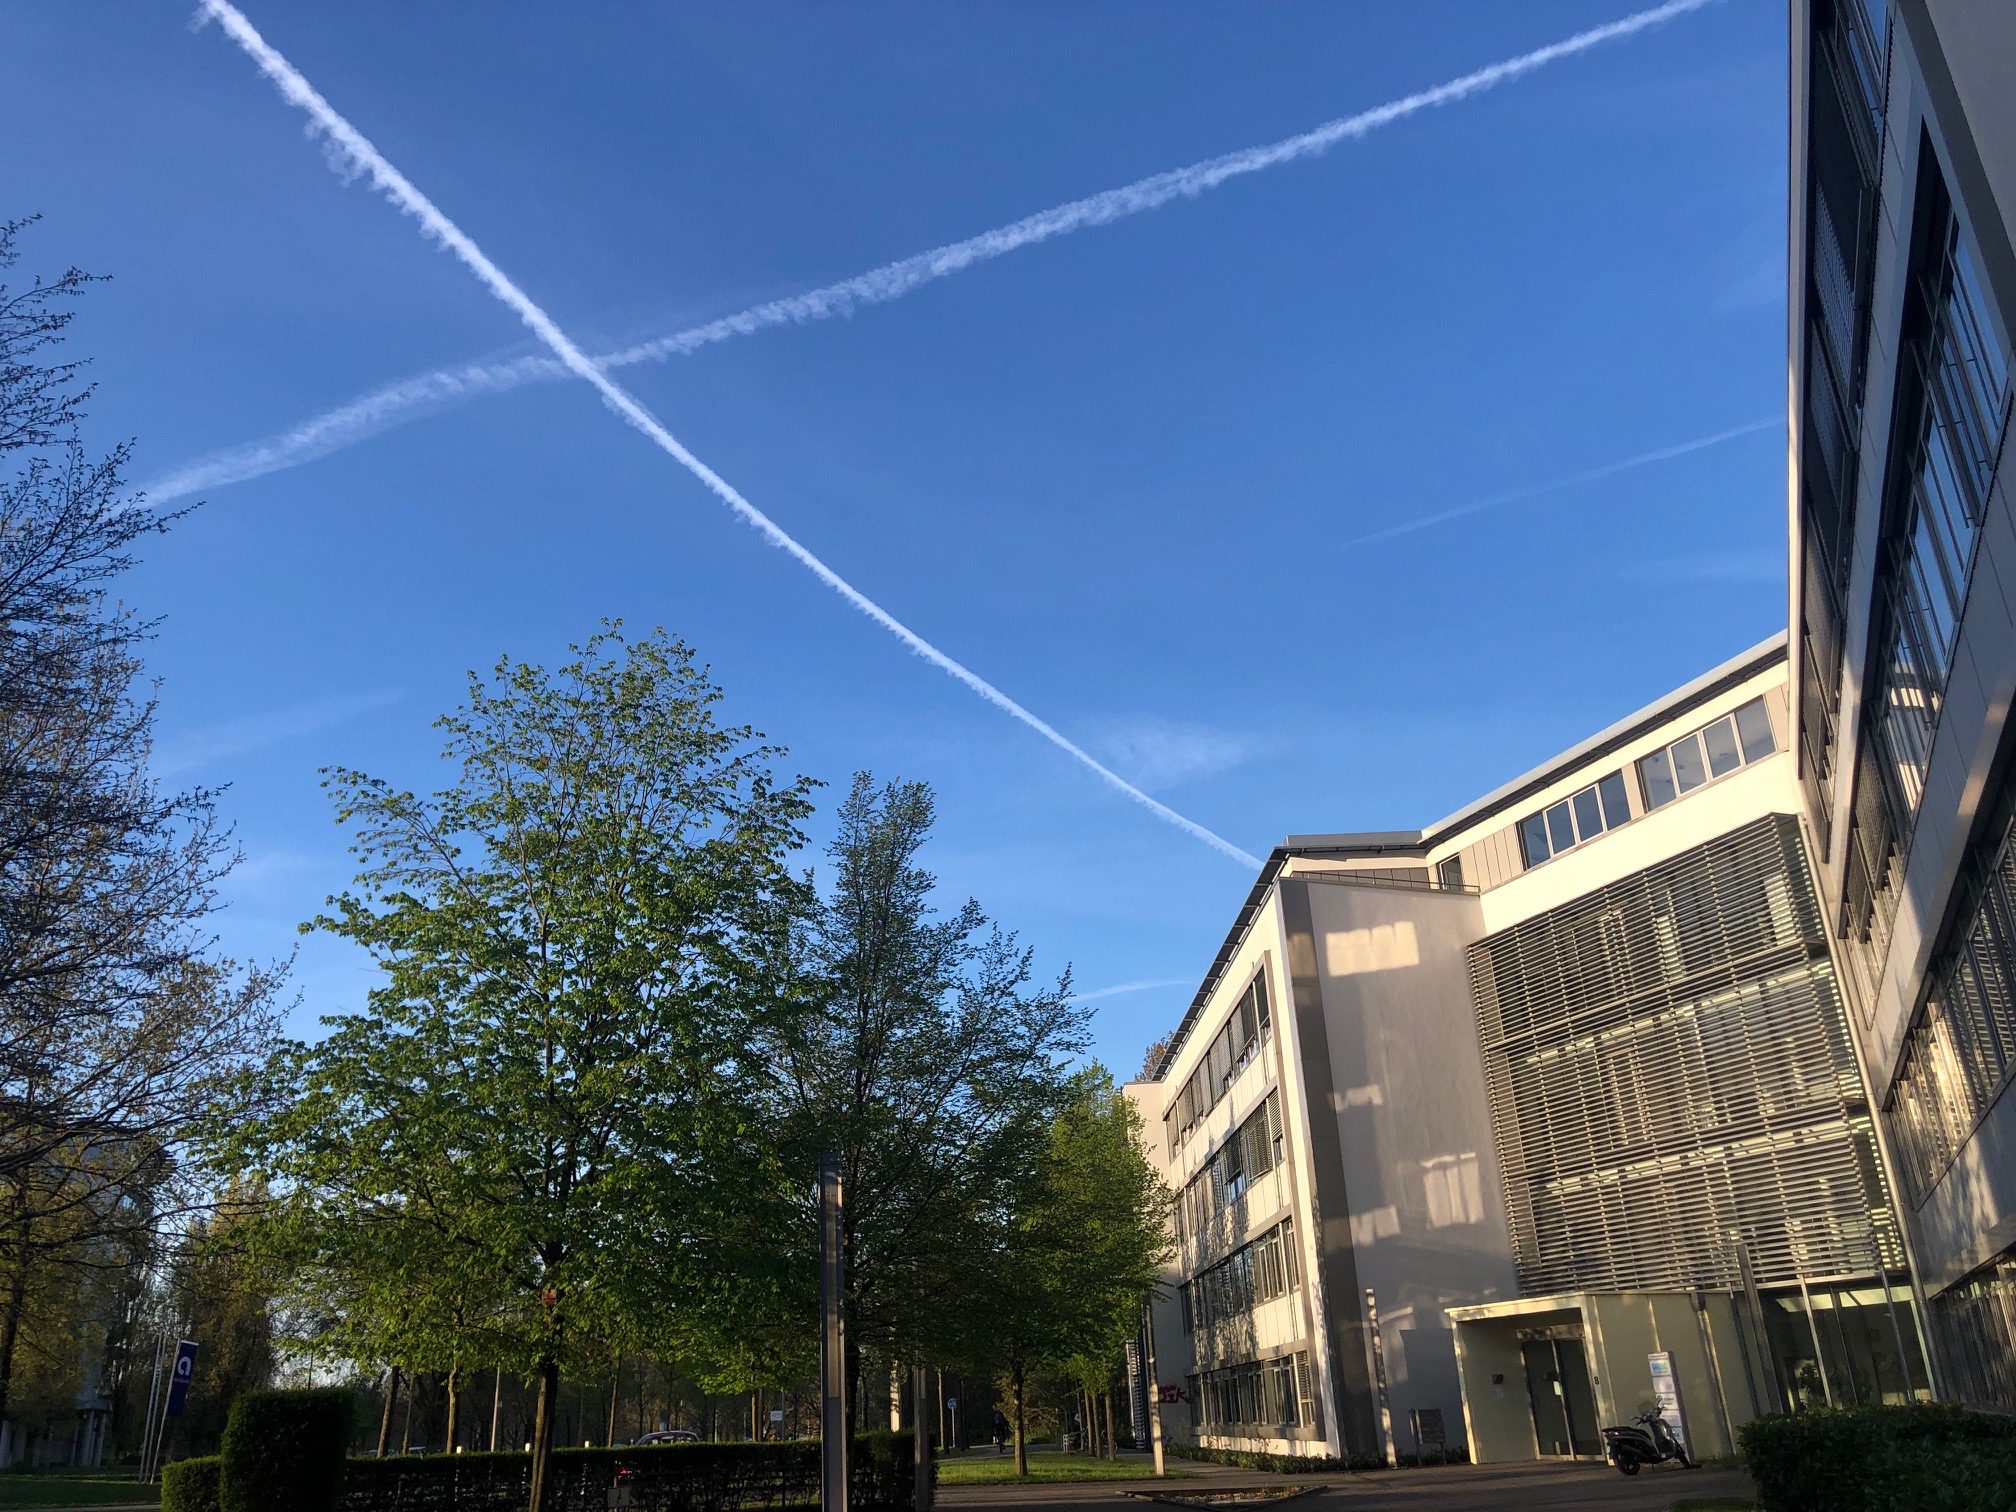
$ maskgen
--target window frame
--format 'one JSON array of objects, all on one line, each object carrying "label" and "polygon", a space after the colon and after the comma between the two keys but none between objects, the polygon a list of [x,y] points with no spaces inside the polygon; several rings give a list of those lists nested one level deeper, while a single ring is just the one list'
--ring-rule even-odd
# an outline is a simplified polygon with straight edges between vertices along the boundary
[{"label": "window frame", "polygon": [[[1620,767],[1521,818],[1514,827],[1525,872],[1532,870],[1568,852],[1580,848],[1634,820],[1638,815],[1631,813],[1628,792]],[[1614,780],[1625,809],[1625,818],[1614,822],[1609,818],[1612,805],[1603,789]],[[1584,835],[1579,810],[1584,798],[1594,812],[1598,825]],[[1555,843],[1556,816],[1572,838],[1565,844]],[[1535,857],[1535,836],[1547,847],[1545,853]]]},{"label": "window frame", "polygon": [[[1656,812],[1786,751],[1766,694],[1761,693],[1633,759],[1629,766],[1636,779],[1644,814]],[[1751,741],[1746,737],[1742,716],[1754,708],[1760,712],[1769,746],[1753,755]],[[1736,763],[1718,772],[1709,732],[1725,730]],[[1699,774],[1683,787],[1681,751],[1690,750]],[[1655,795],[1654,780],[1666,790],[1664,797]]]}]

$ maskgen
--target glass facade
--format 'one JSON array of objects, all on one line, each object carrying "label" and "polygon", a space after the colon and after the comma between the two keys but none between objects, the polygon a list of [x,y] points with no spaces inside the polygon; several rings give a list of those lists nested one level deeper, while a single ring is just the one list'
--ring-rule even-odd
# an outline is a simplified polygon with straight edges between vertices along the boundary
[{"label": "glass facade", "polygon": [[1935,1185],[2016,1070],[2016,797],[2006,781],[2001,802],[1966,858],[1952,941],[1935,959],[1924,1004],[1910,1030],[1889,1105],[1890,1128],[1900,1161],[1921,1200]]},{"label": "glass facade", "polygon": [[1901,863],[1919,812],[1980,534],[2008,421],[2010,390],[2007,355],[1990,332],[1981,279],[1929,145],[1921,150],[1914,242],[1903,320],[1896,417],[1897,450],[1885,507],[1872,616],[1869,679],[1856,767],[1841,932],[1849,976],[1866,1015],[1872,1009],[1898,906]]},{"label": "glass facade", "polygon": [[1928,1308],[1943,1365],[1945,1394],[1961,1401],[2006,1412],[2016,1407],[2016,1249],[2012,1249],[1932,1299]]},{"label": "glass facade", "polygon": [[1817,1284],[1764,1296],[1766,1329],[1781,1380],[1795,1411],[1834,1406],[1899,1405],[1929,1395],[1929,1380],[1921,1353],[1908,1291],[1868,1284],[1842,1285]]},{"label": "glass facade", "polygon": [[1815,0],[1810,44],[1807,130],[1809,189],[1805,230],[1803,388],[1800,446],[1801,618],[1798,629],[1800,769],[1823,854],[1831,850],[1829,781],[1836,764],[1844,607],[1855,522],[1878,209],[1880,153],[1886,127],[1889,37],[1883,0]]}]

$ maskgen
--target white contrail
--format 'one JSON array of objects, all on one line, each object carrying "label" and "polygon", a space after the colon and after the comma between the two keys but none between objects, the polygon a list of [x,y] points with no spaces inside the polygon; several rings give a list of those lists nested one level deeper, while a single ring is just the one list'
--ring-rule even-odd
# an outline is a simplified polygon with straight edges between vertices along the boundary
[{"label": "white contrail", "polygon": [[1380,542],[1426,529],[1438,524],[1607,478],[1630,470],[1668,460],[1783,425],[1783,416],[1763,419],[1632,456],[1568,476],[1499,493],[1362,535],[1340,543],[1343,549]]},{"label": "white contrail", "polygon": [[858,610],[898,638],[910,649],[1051,742],[1114,788],[1157,816],[1245,866],[1258,867],[1259,859],[1135,787],[1015,700],[902,624],[769,518],[669,432],[646,408],[602,372],[565,332],[466,235],[322,97],[286,59],[270,46],[228,0],[199,0],[199,16],[215,20],[279,90],[285,100],[308,115],[311,134],[326,133],[332,169],[368,176],[373,187],[401,212],[415,217],[424,235],[437,240],[488,288],[567,369],[594,387],[608,407],[694,475],[748,525],[801,564]]},{"label": "white contrail", "polygon": [[1155,989],[1186,988],[1195,985],[1190,979],[1167,979],[1130,981],[1076,994],[1069,1000],[1074,1004],[1084,1004],[1116,996]]},{"label": "white contrail", "polygon": [[[1665,3],[1274,143],[1227,153],[1043,210],[1014,222],[803,293],[759,304],[727,316],[593,358],[603,371],[663,359],[776,327],[822,321],[900,298],[919,287],[1029,246],[1157,209],[1179,198],[1194,198],[1231,180],[1308,157],[1422,111],[1468,98],[1556,62],[1641,32],[1718,0],[1669,0]],[[569,375],[567,364],[546,356],[505,363],[472,363],[430,372],[383,386],[264,441],[226,449],[186,463],[144,490],[161,504],[312,460],[452,403]]]}]

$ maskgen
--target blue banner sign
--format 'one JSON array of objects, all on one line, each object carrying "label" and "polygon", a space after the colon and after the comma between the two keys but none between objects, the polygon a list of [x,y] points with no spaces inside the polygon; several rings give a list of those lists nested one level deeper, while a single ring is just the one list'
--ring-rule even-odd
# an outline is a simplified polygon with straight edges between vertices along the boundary
[{"label": "blue banner sign", "polygon": [[183,1413],[190,1386],[198,1345],[195,1341],[183,1340],[178,1342],[165,1410],[168,1416],[178,1416]]}]

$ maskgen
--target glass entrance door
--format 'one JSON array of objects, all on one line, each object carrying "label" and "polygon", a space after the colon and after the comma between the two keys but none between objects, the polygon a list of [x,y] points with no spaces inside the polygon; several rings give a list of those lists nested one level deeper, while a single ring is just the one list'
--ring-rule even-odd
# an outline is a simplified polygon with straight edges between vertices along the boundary
[{"label": "glass entrance door", "polygon": [[1600,1440],[1595,1421],[1595,1408],[1581,1339],[1548,1337],[1526,1340],[1522,1346],[1529,1398],[1539,1452],[1545,1458],[1600,1454]]}]

